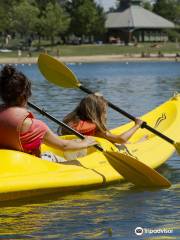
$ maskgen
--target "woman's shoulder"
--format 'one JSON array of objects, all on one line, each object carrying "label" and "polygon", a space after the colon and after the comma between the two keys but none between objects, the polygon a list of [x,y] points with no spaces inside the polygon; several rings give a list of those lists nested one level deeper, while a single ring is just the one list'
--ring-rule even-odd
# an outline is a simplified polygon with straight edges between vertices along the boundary
[{"label": "woman's shoulder", "polygon": [[21,129],[21,134],[23,134],[27,132],[27,131],[38,132],[44,132],[48,131],[49,127],[48,128],[47,124],[42,121],[38,119],[32,118],[27,117],[24,121]]},{"label": "woman's shoulder", "polygon": [[32,120],[33,127],[34,126],[42,128],[48,128],[47,124],[41,120],[34,118]]}]

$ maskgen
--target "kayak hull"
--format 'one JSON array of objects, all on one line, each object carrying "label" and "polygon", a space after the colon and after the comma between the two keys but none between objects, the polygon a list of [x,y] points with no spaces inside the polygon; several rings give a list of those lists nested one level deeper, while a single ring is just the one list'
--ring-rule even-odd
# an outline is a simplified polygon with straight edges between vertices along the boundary
[{"label": "kayak hull", "polygon": [[[124,179],[111,165],[103,153],[93,148],[89,148],[86,156],[77,158],[75,161],[69,161],[60,164],[47,161],[28,154],[16,151],[1,149],[0,152],[0,162],[1,166],[0,171],[0,201],[16,199],[36,196],[44,194],[50,194],[53,192],[58,192],[63,194],[77,190],[86,189],[103,185],[116,181],[123,181]],[[150,167],[154,168],[158,167],[168,160],[175,150],[173,146],[157,136],[149,132],[145,129],[141,129],[131,138],[131,143],[119,148],[121,152],[131,154]],[[159,131],[178,142],[180,139],[179,133],[180,111],[180,98],[178,95],[171,99],[142,117],[143,120],[148,122],[148,125],[154,127]],[[111,143],[104,139],[97,138],[97,140],[104,150],[111,151],[120,151]],[[115,134],[119,134],[121,133],[133,125],[133,123],[131,122],[122,126],[111,130]],[[63,156],[63,152],[44,145],[42,147],[42,152],[50,151],[58,155]],[[68,139],[76,138],[73,136],[63,136],[63,138]]]}]

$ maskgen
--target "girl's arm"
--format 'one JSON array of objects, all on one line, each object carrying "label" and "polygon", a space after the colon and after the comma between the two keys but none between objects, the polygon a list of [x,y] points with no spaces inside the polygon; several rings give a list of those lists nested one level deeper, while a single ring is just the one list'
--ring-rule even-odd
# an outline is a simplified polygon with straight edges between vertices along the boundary
[{"label": "girl's arm", "polygon": [[57,149],[61,149],[62,151],[71,150],[76,150],[86,148],[94,145],[98,143],[92,138],[90,137],[85,137],[85,139],[80,142],[78,142],[74,140],[67,140],[61,139],[49,129],[48,130],[45,135],[43,139],[43,143]]},{"label": "girl's arm", "polygon": [[136,119],[135,124],[134,126],[125,132],[119,135],[116,135],[112,134],[109,132],[101,133],[103,132],[98,132],[96,136],[102,137],[105,138],[110,141],[114,143],[118,143],[123,144],[127,143],[127,142],[131,137],[141,126],[143,122],[142,120],[138,119]]}]

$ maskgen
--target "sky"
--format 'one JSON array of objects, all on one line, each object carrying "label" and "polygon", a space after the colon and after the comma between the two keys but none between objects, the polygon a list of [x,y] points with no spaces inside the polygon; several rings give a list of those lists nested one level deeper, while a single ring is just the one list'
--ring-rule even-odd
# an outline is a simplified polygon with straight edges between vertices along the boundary
[{"label": "sky", "polygon": [[116,0],[96,0],[96,2],[103,6],[106,11],[111,7],[115,7],[116,5]]},{"label": "sky", "polygon": [[[103,6],[106,12],[110,7],[115,7],[116,6],[116,2],[118,1],[115,0],[96,0],[96,2]],[[150,2],[154,2],[154,0],[149,0]]]}]

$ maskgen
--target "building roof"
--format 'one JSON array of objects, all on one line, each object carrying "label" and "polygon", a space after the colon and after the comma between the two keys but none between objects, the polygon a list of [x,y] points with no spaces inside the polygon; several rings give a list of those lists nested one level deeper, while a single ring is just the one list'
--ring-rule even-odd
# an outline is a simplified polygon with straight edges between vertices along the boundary
[{"label": "building roof", "polygon": [[123,11],[119,12],[108,13],[107,15],[107,19],[105,25],[106,28],[152,28],[175,28],[175,24],[160,16],[137,5],[131,5],[131,6]]}]

